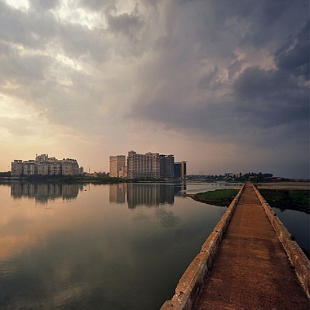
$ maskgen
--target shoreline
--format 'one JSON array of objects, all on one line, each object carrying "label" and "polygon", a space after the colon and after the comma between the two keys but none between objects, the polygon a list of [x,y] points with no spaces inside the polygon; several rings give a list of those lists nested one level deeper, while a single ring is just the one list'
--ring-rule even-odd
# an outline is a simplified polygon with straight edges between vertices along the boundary
[{"label": "shoreline", "polygon": [[258,183],[254,185],[258,188],[256,189],[277,189],[296,190],[304,190],[309,189],[310,191],[310,182],[306,181],[298,181],[294,182],[288,181],[290,182],[278,182],[262,183]]}]

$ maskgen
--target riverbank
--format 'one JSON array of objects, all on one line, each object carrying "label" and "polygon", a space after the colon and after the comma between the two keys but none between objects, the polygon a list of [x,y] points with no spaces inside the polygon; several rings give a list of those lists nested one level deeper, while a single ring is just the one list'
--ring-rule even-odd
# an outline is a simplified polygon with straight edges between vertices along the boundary
[{"label": "riverbank", "polygon": [[[72,184],[107,184],[130,183],[152,183],[167,182],[163,179],[152,179],[154,178],[146,179],[147,178],[141,179],[130,179],[113,177],[105,176],[68,176],[50,175],[45,176],[38,176],[16,177],[0,177],[0,184],[7,184],[13,182],[47,183]],[[175,183],[180,183],[180,180],[171,180]]]},{"label": "riverbank", "polygon": [[195,200],[204,203],[219,206],[229,206],[229,205],[232,201],[239,191],[238,189],[218,189],[214,191],[210,191],[199,193],[193,194],[189,194],[185,195]]},{"label": "riverbank", "polygon": [[[277,208],[283,211],[287,209],[290,210],[295,210],[307,213],[308,215],[310,212],[310,194],[309,190],[300,189],[296,189],[296,186],[307,186],[310,182],[282,182],[280,183],[267,183],[263,185],[261,184],[257,186],[262,196],[264,197],[271,207]],[[194,194],[187,194],[187,196],[197,201],[208,204],[220,206],[228,206],[238,192],[238,190],[232,189],[219,189],[219,190],[203,192]],[[293,186],[294,183],[294,187],[283,187],[286,186]]]},{"label": "riverbank", "polygon": [[273,182],[261,183],[253,184],[259,189],[270,188],[274,188],[293,189],[300,188],[300,189],[308,187],[306,188],[310,189],[310,182],[306,181],[298,181],[292,182],[294,181],[290,181],[288,182]]}]

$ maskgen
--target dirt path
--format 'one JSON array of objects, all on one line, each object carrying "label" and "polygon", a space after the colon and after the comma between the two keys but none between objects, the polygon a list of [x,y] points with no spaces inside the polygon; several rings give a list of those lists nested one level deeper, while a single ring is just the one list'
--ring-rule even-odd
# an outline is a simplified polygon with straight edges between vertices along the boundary
[{"label": "dirt path", "polygon": [[257,197],[251,185],[247,184],[237,206],[209,275],[205,282],[194,308],[195,310],[230,309],[295,309],[310,309],[309,300],[300,285],[286,254]]}]

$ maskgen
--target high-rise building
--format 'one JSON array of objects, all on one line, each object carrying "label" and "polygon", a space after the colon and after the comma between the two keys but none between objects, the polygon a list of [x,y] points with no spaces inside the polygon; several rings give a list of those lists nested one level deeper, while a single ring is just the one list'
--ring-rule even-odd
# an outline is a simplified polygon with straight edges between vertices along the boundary
[{"label": "high-rise building", "polygon": [[186,161],[181,161],[183,162],[175,162],[174,165],[174,177],[177,178],[185,179],[186,173]]},{"label": "high-rise building", "polygon": [[126,165],[126,156],[124,155],[119,155],[115,156],[110,156],[110,177],[123,177],[125,173],[125,168],[124,168]]},{"label": "high-rise building", "polygon": [[159,156],[160,160],[160,177],[163,178],[173,178],[174,176],[174,156],[170,154],[171,155],[161,155]]},{"label": "high-rise building", "polygon": [[134,151],[129,151],[127,158],[127,166],[125,165],[126,161],[126,156],[124,155],[110,156],[110,177],[120,177],[132,179],[139,178],[157,178],[170,179],[175,177],[175,173],[177,178],[181,178],[184,179],[186,174],[186,162],[174,163],[174,154],[167,155],[156,153],[149,152],[145,154],[139,154]]},{"label": "high-rise building", "polygon": [[127,165],[127,176],[129,179],[140,178],[160,178],[160,162],[159,153],[151,153],[151,152],[144,154],[138,154],[133,151],[128,152]]}]

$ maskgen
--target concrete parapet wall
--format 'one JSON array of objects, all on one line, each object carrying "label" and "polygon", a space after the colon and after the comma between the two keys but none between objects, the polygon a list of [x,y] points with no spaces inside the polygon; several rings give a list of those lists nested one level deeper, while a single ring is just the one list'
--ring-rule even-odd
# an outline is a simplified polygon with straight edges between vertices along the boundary
[{"label": "concrete parapet wall", "polygon": [[294,238],[287,230],[283,224],[276,215],[270,206],[262,196],[254,185],[252,185],[273,227],[276,232],[278,237],[282,244],[292,264],[295,269],[296,274],[300,282],[309,299],[310,297],[310,261],[294,239]]},{"label": "concrete parapet wall", "polygon": [[224,234],[229,224],[235,208],[239,201],[240,196],[244,188],[244,185],[229,206],[223,216],[205,242],[202,246],[200,252],[191,263],[182,276],[175,290],[175,294],[172,299],[165,302],[161,308],[161,310],[190,310],[193,308],[195,300],[198,295],[204,279],[211,267],[213,261],[216,255]]}]

